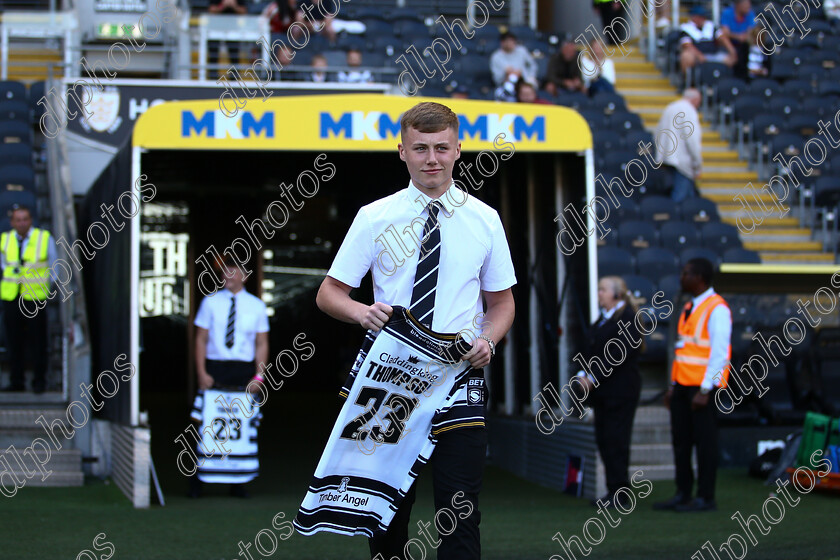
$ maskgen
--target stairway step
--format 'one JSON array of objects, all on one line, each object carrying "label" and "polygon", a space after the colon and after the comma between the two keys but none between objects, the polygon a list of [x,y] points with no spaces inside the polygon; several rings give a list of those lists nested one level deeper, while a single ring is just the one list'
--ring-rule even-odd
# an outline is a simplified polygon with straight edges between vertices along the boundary
[{"label": "stairway step", "polygon": [[634,418],[634,428],[640,426],[651,424],[660,425],[664,423],[667,424],[670,422],[670,413],[665,407],[657,404],[658,405],[646,406],[641,406],[637,408]]},{"label": "stairway step", "polygon": [[758,181],[758,174],[754,171],[721,172],[708,172],[704,169],[701,181],[712,183],[719,181],[734,181],[738,182],[743,181]]},{"label": "stairway step", "polygon": [[[59,473],[70,472],[81,472],[82,458],[81,450],[75,449],[66,449],[56,450],[51,447],[49,459],[44,467],[45,471],[54,471],[51,477]],[[14,454],[6,453],[7,448],[0,451],[0,458],[4,458],[13,469],[17,472],[23,473],[17,459]],[[15,447],[22,462],[27,469],[38,468],[33,466],[31,456],[23,456],[23,449]],[[45,458],[43,450],[40,446],[35,446],[34,451],[39,458]],[[40,475],[36,475],[34,478],[40,478]]]},{"label": "stairway step", "polygon": [[[787,217],[783,218],[775,218],[770,217],[765,218],[760,228],[768,228],[783,226],[788,226],[790,227],[799,225],[799,220],[796,218]],[[728,224],[737,226],[736,219],[740,214],[734,214],[734,210],[732,216],[724,215],[722,211],[719,208],[719,213],[721,213],[721,221]],[[739,208],[739,212],[742,212],[743,210]]]},{"label": "stairway step", "polygon": [[667,96],[674,97],[675,95],[672,87],[660,87],[650,85],[652,86],[646,86],[626,87],[616,86],[617,92],[624,96],[629,105],[631,102],[630,98],[645,98],[649,96]]},{"label": "stairway step", "polygon": [[750,241],[778,241],[780,238],[787,239],[793,238],[796,239],[802,238],[810,241],[811,230],[807,228],[775,228],[767,227],[763,224],[756,228],[755,232],[749,235]]},{"label": "stairway step", "polygon": [[829,253],[796,253],[762,252],[760,255],[763,262],[771,262],[775,264],[834,264],[835,259],[833,255]]},{"label": "stairway step", "polygon": [[630,463],[667,466],[673,466],[673,449],[671,443],[658,443],[654,444],[636,444],[631,446]]},{"label": "stairway step", "polygon": [[737,152],[729,150],[731,151],[712,151],[704,152],[703,155],[704,166],[709,163],[723,161],[741,164],[747,166],[748,164],[739,159]]},{"label": "stairway step", "polygon": [[[707,189],[701,188],[700,190],[703,197],[713,201],[719,204],[724,203],[732,203],[733,197],[739,191],[736,189],[729,189],[720,191],[713,189]],[[761,200],[768,204],[772,204],[768,194],[767,198]]]},{"label": "stairway step", "polygon": [[636,425],[634,424],[631,440],[633,444],[671,443],[671,431],[669,421],[664,422]]},{"label": "stairway step", "polygon": [[660,77],[658,78],[629,78],[617,73],[616,85],[617,89],[622,90],[636,88],[642,89],[643,88],[658,88],[670,90],[672,93],[674,90],[673,86],[668,79]]},{"label": "stairway step", "polygon": [[[26,486],[47,487],[79,487],[84,485],[84,476],[83,472],[56,471],[47,477],[47,479],[42,481],[39,473],[34,476],[25,483]],[[16,476],[22,480],[25,478],[22,473],[15,473]]]},{"label": "stairway step", "polygon": [[754,241],[750,240],[743,243],[745,249],[762,252],[765,251],[800,251],[804,252],[813,251],[822,251],[823,247],[822,242],[818,241],[805,240],[801,241]]},{"label": "stairway step", "polygon": [[649,70],[616,70],[616,77],[617,83],[623,80],[662,80],[662,73],[655,69]]},{"label": "stairway step", "polygon": [[637,73],[640,72],[650,72],[655,74],[661,78],[662,74],[653,63],[647,61],[641,62],[627,62],[623,60],[616,60],[615,65],[616,73],[631,72]]},{"label": "stairway step", "polygon": [[704,175],[708,173],[733,173],[748,172],[749,170],[746,162],[738,161],[731,161],[724,164],[717,162],[713,165],[709,165],[709,162],[704,161],[703,170]]},{"label": "stairway step", "polygon": [[13,429],[30,429],[43,431],[43,429],[36,421],[42,414],[47,422],[51,423],[56,419],[60,419],[67,425],[66,411],[66,407],[52,407],[46,408],[42,407],[32,408],[5,408],[0,408],[0,430]]}]

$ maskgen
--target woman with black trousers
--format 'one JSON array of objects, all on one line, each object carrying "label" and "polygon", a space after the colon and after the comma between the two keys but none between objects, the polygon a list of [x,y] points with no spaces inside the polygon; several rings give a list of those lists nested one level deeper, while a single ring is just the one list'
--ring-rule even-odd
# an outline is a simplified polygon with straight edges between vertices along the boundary
[{"label": "woman with black trousers", "polygon": [[[589,330],[582,353],[588,365],[586,373],[582,371],[577,374],[584,377],[590,395],[587,403],[594,410],[596,442],[605,467],[608,495],[600,498],[611,507],[616,491],[623,487],[629,487],[628,470],[633,422],[641,391],[641,381],[637,361],[638,355],[643,345],[643,338],[637,329],[635,321],[636,309],[630,298],[624,280],[615,275],[601,278],[598,285],[598,298],[600,314]],[[616,497],[623,507],[628,507],[626,492],[621,492]],[[595,365],[600,360],[605,370]],[[620,343],[608,343],[613,338]]]}]

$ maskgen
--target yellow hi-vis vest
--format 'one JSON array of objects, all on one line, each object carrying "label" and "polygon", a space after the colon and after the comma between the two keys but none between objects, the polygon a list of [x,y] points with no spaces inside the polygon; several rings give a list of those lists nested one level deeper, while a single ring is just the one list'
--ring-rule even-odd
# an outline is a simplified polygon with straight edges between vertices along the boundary
[{"label": "yellow hi-vis vest", "polygon": [[5,257],[5,266],[0,284],[0,299],[4,301],[14,301],[20,293],[21,299],[43,301],[48,299],[49,289],[49,273],[48,250],[50,235],[48,231],[36,228],[32,228],[21,259],[17,236],[14,230],[0,234],[0,249]]},{"label": "yellow hi-vis vest", "polygon": [[[713,294],[697,306],[686,321],[684,313],[680,315],[678,326],[678,338],[672,368],[672,381],[685,386],[698,386],[702,384],[711,354],[711,341],[708,327],[712,311],[720,304],[728,307],[724,299],[718,294]],[[726,388],[730,366],[728,362],[731,358],[731,343],[727,347],[727,364],[720,373],[720,377],[715,380],[715,384]],[[685,309],[689,309],[691,302],[687,302]]]}]

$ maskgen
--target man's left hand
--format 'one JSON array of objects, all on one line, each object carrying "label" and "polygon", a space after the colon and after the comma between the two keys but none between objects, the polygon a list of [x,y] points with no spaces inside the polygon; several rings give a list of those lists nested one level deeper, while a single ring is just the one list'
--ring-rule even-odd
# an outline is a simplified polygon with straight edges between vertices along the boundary
[{"label": "man's left hand", "polygon": [[489,343],[485,340],[478,337],[474,342],[471,350],[464,355],[462,359],[469,361],[473,368],[477,369],[485,367],[490,363],[491,355]]},{"label": "man's left hand", "polygon": [[695,394],[692,400],[691,406],[692,410],[697,410],[704,407],[708,405],[709,397],[710,393],[702,394],[699,389]]}]

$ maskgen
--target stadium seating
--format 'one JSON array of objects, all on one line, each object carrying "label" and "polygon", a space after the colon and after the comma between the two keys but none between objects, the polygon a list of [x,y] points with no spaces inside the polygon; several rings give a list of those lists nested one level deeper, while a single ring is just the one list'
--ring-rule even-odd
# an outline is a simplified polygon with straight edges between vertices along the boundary
[{"label": "stadium seating", "polygon": [[0,168],[0,191],[35,191],[35,178],[31,163],[25,165],[21,164],[7,165]]},{"label": "stadium seating", "polygon": [[[0,193],[0,218],[8,221],[11,209],[15,204],[29,207],[33,220],[37,219],[37,203],[36,196],[33,191],[22,191],[2,190]],[[4,229],[0,229],[0,231],[8,231],[8,224],[0,224]]]},{"label": "stadium seating", "polygon": [[716,204],[711,200],[700,197],[685,199],[680,206],[680,210],[683,218],[688,221],[692,221],[700,224],[712,221],[719,221],[720,219]]},{"label": "stadium seating", "polygon": [[723,263],[736,263],[757,264],[761,264],[761,258],[757,252],[741,248],[731,248],[724,251],[723,256]]},{"label": "stadium seating", "polygon": [[25,100],[12,100],[10,101],[4,101],[0,102],[0,122],[10,120],[17,120],[28,123],[30,120],[30,113],[29,108]]},{"label": "stadium seating", "polygon": [[708,248],[695,246],[686,248],[681,251],[679,260],[680,266],[684,266],[688,261],[694,258],[703,258],[709,260],[714,266],[718,266],[721,262],[721,258],[716,251]]},{"label": "stadium seating", "polygon": [[10,121],[0,122],[0,145],[9,144],[23,144],[32,145],[32,130],[30,124],[20,121],[14,120]]},{"label": "stadium seating", "polygon": [[16,81],[5,81],[0,81],[0,101],[19,101],[25,103],[27,102],[27,92],[26,87],[23,83]]},{"label": "stadium seating", "polygon": [[701,237],[702,245],[715,251],[720,254],[727,249],[741,247],[741,243],[737,227],[728,224],[717,222],[712,222],[703,225],[701,229]]},{"label": "stadium seating", "polygon": [[658,246],[658,235],[655,226],[649,222],[636,220],[622,221],[618,226],[619,240],[619,246],[630,251],[637,251],[641,249]]},{"label": "stadium seating", "polygon": [[0,168],[11,165],[19,164],[31,166],[32,162],[32,149],[30,145],[25,143],[9,143],[5,144],[0,144]]},{"label": "stadium seating", "polygon": [[649,279],[643,276],[633,275],[622,277],[627,286],[628,291],[631,295],[637,307],[644,307],[650,305],[651,299],[656,291],[654,283]]},{"label": "stadium seating", "polygon": [[597,252],[598,269],[601,276],[614,275],[623,277],[629,275],[635,274],[635,264],[633,256],[631,253],[623,249],[615,247],[600,247]]},{"label": "stadium seating", "polygon": [[653,195],[644,198],[640,204],[640,211],[641,219],[657,222],[664,222],[679,218],[679,214],[676,203],[669,198],[664,196]]},{"label": "stadium seating", "polygon": [[673,273],[678,270],[679,263],[675,254],[670,250],[664,248],[654,247],[642,249],[638,252],[636,257],[637,269],[636,274],[643,276],[655,282],[661,277]]},{"label": "stadium seating", "polygon": [[678,252],[688,247],[697,246],[700,242],[700,236],[696,225],[692,222],[670,221],[662,224],[659,231],[661,246]]}]

